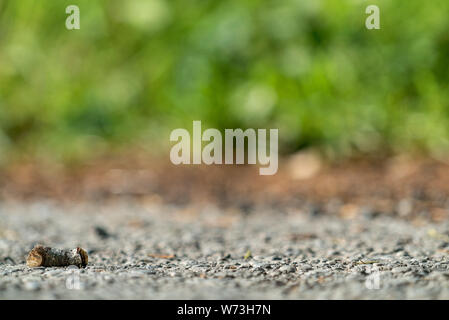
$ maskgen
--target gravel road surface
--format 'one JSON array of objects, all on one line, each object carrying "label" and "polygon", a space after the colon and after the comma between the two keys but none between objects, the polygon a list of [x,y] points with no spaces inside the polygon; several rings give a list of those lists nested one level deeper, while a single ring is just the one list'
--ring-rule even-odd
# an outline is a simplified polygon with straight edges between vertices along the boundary
[{"label": "gravel road surface", "polygon": [[[0,299],[332,299],[449,299],[449,221],[438,224],[409,222],[401,219],[380,215],[375,216],[363,215],[349,219],[292,210],[288,212],[258,209],[246,213],[230,210],[221,211],[215,207],[177,207],[154,202],[121,201],[110,203],[66,205],[43,201],[25,204],[11,202],[0,204]],[[26,255],[36,243],[63,248],[83,247],[89,253],[89,264],[84,270],[74,267],[29,269],[25,264]]]}]

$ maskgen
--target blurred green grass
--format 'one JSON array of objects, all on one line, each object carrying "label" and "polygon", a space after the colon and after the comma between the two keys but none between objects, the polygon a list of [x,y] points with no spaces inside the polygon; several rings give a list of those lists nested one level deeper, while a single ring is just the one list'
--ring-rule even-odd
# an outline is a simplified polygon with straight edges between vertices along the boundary
[{"label": "blurred green grass", "polygon": [[[46,157],[60,160],[83,159],[117,150],[136,147],[151,151],[169,148],[169,131],[180,126],[191,128],[192,120],[203,120],[203,127],[230,128],[279,128],[280,148],[284,154],[308,147],[314,147],[331,157],[399,152],[419,152],[443,157],[449,149],[449,2],[445,0],[424,1],[300,0],[269,1],[249,0],[214,1],[210,0],[171,1],[155,0],[74,0],[66,1],[0,0],[0,159],[5,162],[15,156]],[[65,29],[65,7],[71,4],[79,5],[81,13],[81,30],[69,31]],[[365,7],[376,3],[381,9],[381,30],[366,30]]]}]

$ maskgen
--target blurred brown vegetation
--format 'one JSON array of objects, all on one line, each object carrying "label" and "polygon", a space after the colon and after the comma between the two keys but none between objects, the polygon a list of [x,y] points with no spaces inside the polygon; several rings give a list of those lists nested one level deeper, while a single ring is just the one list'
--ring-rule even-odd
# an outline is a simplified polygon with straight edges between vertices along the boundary
[{"label": "blurred brown vegetation", "polygon": [[449,208],[449,164],[427,158],[420,159],[403,156],[383,160],[367,159],[353,159],[338,163],[328,163],[313,152],[302,152],[281,160],[279,172],[273,176],[259,176],[257,166],[240,165],[230,166],[175,166],[162,159],[156,160],[152,157],[118,157],[103,159],[72,168],[50,164],[18,164],[2,171],[0,175],[0,196],[2,200],[30,201],[34,199],[47,199],[60,202],[87,201],[104,202],[122,200],[138,201],[144,204],[157,202],[186,207],[210,205],[249,213],[265,210],[312,214],[333,214],[349,219],[362,215],[375,216],[379,214],[397,216],[417,221],[426,220],[441,221],[448,218]]}]

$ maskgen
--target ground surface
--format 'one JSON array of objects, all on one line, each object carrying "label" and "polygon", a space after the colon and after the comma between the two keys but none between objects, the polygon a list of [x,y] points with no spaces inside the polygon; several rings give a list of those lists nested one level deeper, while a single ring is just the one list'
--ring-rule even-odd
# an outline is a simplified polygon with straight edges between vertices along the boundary
[{"label": "ground surface", "polygon": [[[361,214],[344,218],[332,214],[320,215],[313,211],[291,209],[285,210],[257,209],[247,210],[219,209],[213,206],[172,206],[149,200],[142,202],[122,200],[108,203],[59,205],[47,201],[21,202],[3,202],[0,207],[0,299],[93,299],[97,298],[140,299],[304,299],[367,299],[371,298],[390,299],[449,299],[449,220],[437,224],[430,222],[413,222],[387,215]],[[36,243],[69,248],[80,246],[89,251],[89,265],[86,269],[68,268],[26,268],[25,255]]]}]

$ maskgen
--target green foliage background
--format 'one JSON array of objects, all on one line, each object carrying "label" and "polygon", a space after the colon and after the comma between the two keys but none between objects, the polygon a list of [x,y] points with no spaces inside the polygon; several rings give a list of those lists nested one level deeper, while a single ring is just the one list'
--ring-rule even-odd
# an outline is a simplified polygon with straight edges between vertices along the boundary
[{"label": "green foliage background", "polygon": [[[203,120],[203,127],[230,128],[279,128],[281,150],[285,153],[312,146],[331,156],[347,156],[358,153],[417,151],[439,156],[449,151],[449,0],[385,0],[183,0],[68,0],[0,0],[0,158],[5,161],[14,155],[63,159],[82,159],[122,148],[136,147],[151,151],[169,147],[169,131],[180,126],[190,128],[193,120]],[[81,30],[68,31],[65,27],[65,7],[71,4],[79,5],[81,13]],[[381,9],[381,30],[367,30],[365,8],[376,3]]]}]

